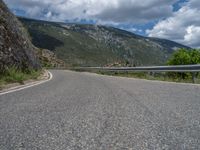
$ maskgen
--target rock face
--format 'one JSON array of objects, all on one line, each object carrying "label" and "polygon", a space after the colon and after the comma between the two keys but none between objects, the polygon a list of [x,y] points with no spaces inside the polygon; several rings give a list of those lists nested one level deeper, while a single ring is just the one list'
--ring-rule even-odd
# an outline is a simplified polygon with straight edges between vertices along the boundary
[{"label": "rock face", "polygon": [[36,53],[36,49],[32,44],[26,31],[18,20],[9,10],[2,0],[0,0],[0,73],[3,73],[7,68],[11,67],[15,67],[19,69],[25,70],[32,69],[39,69],[40,67],[39,59],[37,57]]},{"label": "rock face", "polygon": [[41,63],[43,67],[47,67],[60,68],[66,67],[65,62],[57,58],[57,57],[54,53],[49,50],[45,49],[38,49],[37,52],[37,54]]}]

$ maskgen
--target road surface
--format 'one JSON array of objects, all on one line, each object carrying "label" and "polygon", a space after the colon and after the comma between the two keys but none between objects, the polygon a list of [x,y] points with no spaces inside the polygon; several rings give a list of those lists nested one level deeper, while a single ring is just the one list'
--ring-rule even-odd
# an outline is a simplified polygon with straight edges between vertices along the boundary
[{"label": "road surface", "polygon": [[185,150],[200,149],[200,86],[196,85],[179,84],[156,82],[134,79],[104,76],[87,73],[82,73],[67,71],[51,71],[53,75],[53,79],[43,84],[19,91],[0,96],[0,150],[27,150],[31,149],[36,150],[77,150],[81,149],[86,150],[136,150],[145,149],[156,150],[162,149]]}]

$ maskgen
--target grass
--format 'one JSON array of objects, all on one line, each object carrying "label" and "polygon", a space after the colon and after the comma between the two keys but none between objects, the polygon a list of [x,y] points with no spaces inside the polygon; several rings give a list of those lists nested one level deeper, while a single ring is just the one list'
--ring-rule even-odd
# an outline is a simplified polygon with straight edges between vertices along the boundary
[{"label": "grass", "polygon": [[[185,83],[193,83],[192,76],[192,74],[191,73],[187,73],[185,78],[184,79],[179,75],[172,73],[166,73],[160,72],[162,73],[155,73],[139,72],[120,72],[114,71],[116,72],[106,71],[93,71],[89,70],[87,71],[92,72],[104,75],[117,76],[122,77],[135,78],[151,80],[164,81],[172,82]],[[196,84],[200,84],[200,74],[196,77],[195,82]],[[76,70],[79,71],[81,70]]]},{"label": "grass", "polygon": [[4,73],[0,75],[0,89],[2,89],[4,85],[5,86],[6,84],[13,83],[17,83],[24,84],[24,81],[31,79],[36,79],[40,76],[42,71],[40,69],[39,71],[31,70],[27,72],[23,72],[19,70],[18,70],[15,68],[11,68],[9,69]]}]

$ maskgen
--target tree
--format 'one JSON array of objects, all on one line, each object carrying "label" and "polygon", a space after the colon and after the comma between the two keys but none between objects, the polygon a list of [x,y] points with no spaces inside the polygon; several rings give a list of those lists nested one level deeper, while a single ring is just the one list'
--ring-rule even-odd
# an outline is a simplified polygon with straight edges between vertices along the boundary
[{"label": "tree", "polygon": [[[169,65],[187,65],[200,64],[200,50],[194,49],[190,50],[184,49],[179,49],[178,51],[174,52],[174,53],[167,63]],[[185,73],[171,73],[168,75],[173,76],[177,76],[182,78],[183,79],[187,78],[191,74]],[[197,73],[196,76],[198,75]],[[194,77],[194,74],[193,75]]]},{"label": "tree", "polygon": [[190,59],[190,63],[193,64],[200,64],[200,50],[194,49],[190,51],[189,50]]},{"label": "tree", "polygon": [[184,49],[180,49],[174,53],[167,63],[169,65],[185,65],[200,64],[200,50],[195,49],[191,50]]},{"label": "tree", "polygon": [[190,64],[190,56],[188,50],[184,49],[181,49],[175,52],[174,53],[170,59],[169,58],[168,65],[185,65]]}]

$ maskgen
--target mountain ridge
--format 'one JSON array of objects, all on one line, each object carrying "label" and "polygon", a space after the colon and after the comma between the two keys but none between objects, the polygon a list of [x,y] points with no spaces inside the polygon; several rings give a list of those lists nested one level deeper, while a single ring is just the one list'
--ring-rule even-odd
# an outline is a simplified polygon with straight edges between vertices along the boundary
[{"label": "mountain ridge", "polygon": [[156,38],[146,37],[139,35],[120,29],[113,27],[98,25],[65,23],[44,21],[38,20],[19,17],[19,19],[25,26],[29,32],[32,39],[33,44],[41,48],[49,49],[54,52],[58,57],[66,62],[70,66],[112,66],[116,65],[127,66],[159,65],[165,64],[167,60],[176,49],[181,48],[185,48],[189,49],[189,47],[180,44],[169,40]]}]

